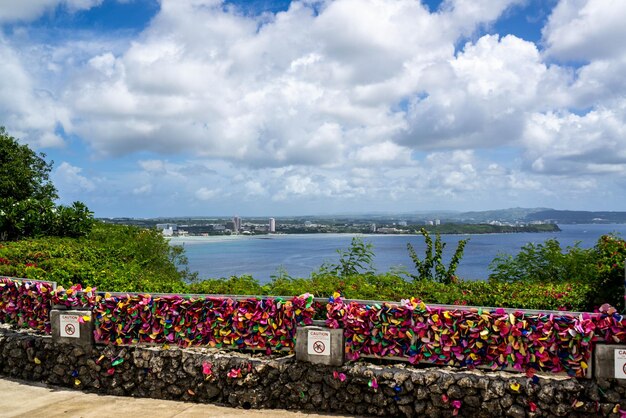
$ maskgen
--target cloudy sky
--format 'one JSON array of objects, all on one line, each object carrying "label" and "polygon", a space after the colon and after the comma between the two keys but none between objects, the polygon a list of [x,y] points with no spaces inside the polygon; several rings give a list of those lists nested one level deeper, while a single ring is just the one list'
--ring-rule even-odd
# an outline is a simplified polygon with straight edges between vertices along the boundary
[{"label": "cloudy sky", "polygon": [[63,204],[81,199],[99,216],[284,215],[382,211],[473,210],[520,207],[626,211],[626,0],[236,0],[0,0],[0,123],[14,136],[54,160],[53,177]]}]

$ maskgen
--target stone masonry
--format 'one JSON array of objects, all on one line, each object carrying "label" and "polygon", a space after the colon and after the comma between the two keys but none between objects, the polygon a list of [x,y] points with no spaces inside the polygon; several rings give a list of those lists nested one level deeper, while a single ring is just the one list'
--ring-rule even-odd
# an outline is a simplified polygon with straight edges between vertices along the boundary
[{"label": "stone masonry", "polygon": [[271,357],[206,349],[181,349],[177,347],[138,346],[126,347],[104,346],[87,347],[53,342],[50,337],[0,326],[0,375],[70,387],[89,392],[105,394],[219,404],[242,408],[281,408],[315,412],[333,412],[372,416],[487,417],[582,417],[597,416],[620,417],[620,409],[626,410],[626,381],[613,379],[591,380],[540,376],[530,377],[517,373],[472,371],[456,369],[415,367],[404,364],[375,365],[370,362],[360,361],[337,367],[296,361],[294,356]]}]

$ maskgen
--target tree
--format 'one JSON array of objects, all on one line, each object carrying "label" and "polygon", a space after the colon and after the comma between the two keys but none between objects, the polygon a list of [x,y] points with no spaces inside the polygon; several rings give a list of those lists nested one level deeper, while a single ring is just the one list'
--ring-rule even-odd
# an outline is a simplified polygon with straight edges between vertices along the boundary
[{"label": "tree", "polygon": [[322,275],[327,274],[333,275],[337,277],[344,278],[348,277],[352,275],[365,274],[373,273],[375,269],[373,265],[374,252],[373,251],[373,244],[364,242],[361,238],[353,236],[349,250],[337,250],[340,257],[338,264],[328,263],[324,263],[320,268],[318,274]]},{"label": "tree", "polygon": [[463,255],[465,246],[470,239],[460,240],[449,264],[447,268],[443,262],[443,251],[446,245],[442,240],[440,234],[437,232],[434,247],[435,251],[433,255],[433,242],[426,228],[421,228],[420,233],[424,236],[427,247],[425,251],[425,258],[421,260],[411,244],[407,242],[407,249],[412,260],[419,275],[409,275],[415,280],[428,280],[435,281],[446,284],[449,284],[457,281],[455,274],[459,263]]},{"label": "tree", "polygon": [[587,296],[588,310],[608,302],[623,311],[624,307],[624,261],[626,257],[626,241],[618,236],[610,234],[601,236],[595,246],[589,249],[580,248],[578,243],[563,249],[557,239],[549,239],[540,244],[529,243],[523,246],[518,254],[514,256],[501,254],[492,261],[490,268],[493,272],[489,277],[489,283],[517,282],[530,284],[535,283],[568,283],[577,286],[590,286],[593,290]]},{"label": "tree", "polygon": [[55,206],[54,201],[57,197],[56,189],[48,177],[53,165],[45,161],[45,154],[32,151],[27,145],[20,145],[17,140],[8,134],[4,127],[0,127],[0,241],[15,240],[23,238],[44,236],[77,237],[83,236],[89,232],[93,224],[93,214],[82,202],[74,202],[72,206]]},{"label": "tree", "polygon": [[507,254],[500,254],[490,263],[490,268],[493,272],[489,277],[490,281],[506,282],[531,281],[544,283],[567,282],[582,280],[587,281],[596,276],[596,265],[598,261],[595,250],[580,248],[579,243],[563,249],[557,239],[547,239],[543,244],[528,243],[522,247],[519,253],[513,257]]},{"label": "tree", "polygon": [[0,127],[0,199],[12,198],[16,201],[22,201],[30,198],[38,200],[47,200],[52,201],[57,198],[56,189],[49,179],[49,174],[52,168],[52,164],[45,161],[45,154],[41,153],[37,154],[26,145],[20,145],[17,140],[8,134],[4,127]]}]

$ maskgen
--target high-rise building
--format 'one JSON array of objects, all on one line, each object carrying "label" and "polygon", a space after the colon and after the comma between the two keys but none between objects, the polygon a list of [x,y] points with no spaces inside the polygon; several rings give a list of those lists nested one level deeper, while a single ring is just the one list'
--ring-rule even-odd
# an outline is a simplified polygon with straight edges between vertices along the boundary
[{"label": "high-rise building", "polygon": [[276,225],[275,218],[270,218],[269,221],[269,232],[272,233],[276,232]]},{"label": "high-rise building", "polygon": [[232,219],[234,226],[234,232],[239,232],[241,229],[241,218],[237,216],[234,216]]}]

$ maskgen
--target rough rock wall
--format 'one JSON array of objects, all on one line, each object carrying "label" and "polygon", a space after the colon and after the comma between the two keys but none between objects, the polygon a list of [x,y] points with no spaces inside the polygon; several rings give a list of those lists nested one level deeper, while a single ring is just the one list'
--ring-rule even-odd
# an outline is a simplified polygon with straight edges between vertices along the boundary
[{"label": "rough rock wall", "polygon": [[36,381],[104,394],[215,403],[244,408],[279,408],[381,416],[486,417],[620,416],[620,409],[626,409],[626,382],[612,379],[598,382],[565,378],[533,377],[502,372],[492,373],[434,368],[421,369],[401,364],[382,366],[359,362],[340,367],[323,366],[295,361],[294,357],[271,358],[205,349],[185,349],[141,346],[129,347],[100,346],[84,348],[66,344],[53,343],[50,337],[0,328],[0,375]]}]

